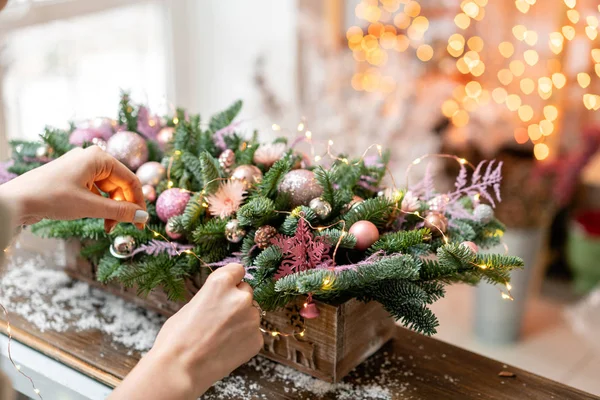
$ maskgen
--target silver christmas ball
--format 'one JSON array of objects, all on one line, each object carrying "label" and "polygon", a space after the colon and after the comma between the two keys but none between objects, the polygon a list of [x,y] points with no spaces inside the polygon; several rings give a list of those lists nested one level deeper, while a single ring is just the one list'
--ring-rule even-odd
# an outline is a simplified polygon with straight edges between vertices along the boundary
[{"label": "silver christmas ball", "polygon": [[226,223],[225,230],[225,234],[228,241],[233,243],[237,243],[241,241],[244,237],[246,235],[246,231],[241,227],[237,219],[233,219]]},{"label": "silver christmas ball", "polygon": [[287,194],[290,196],[291,204],[294,208],[301,205],[308,205],[312,199],[320,197],[322,194],[323,190],[317,181],[312,171],[301,169],[293,170],[285,175],[279,186],[279,191]]},{"label": "silver christmas ball", "polygon": [[480,204],[475,207],[474,212],[474,216],[476,220],[482,223],[486,224],[490,222],[494,219],[494,212],[493,208],[489,205],[485,204]]},{"label": "silver christmas ball", "polygon": [[246,190],[250,189],[254,185],[258,183],[262,180],[263,175],[260,169],[253,165],[241,165],[233,170],[231,177],[232,180],[238,180],[242,182]]},{"label": "silver christmas ball", "polygon": [[42,145],[36,149],[36,157],[41,158],[47,157],[49,153],[49,150],[47,146],[46,145]]},{"label": "silver christmas ball", "polygon": [[146,185],[148,184],[154,186],[158,185],[159,182],[166,177],[166,169],[160,162],[151,161],[143,164],[137,169],[136,174],[142,185]]},{"label": "silver christmas ball", "polygon": [[114,134],[108,141],[106,151],[133,171],[137,170],[141,165],[148,161],[148,148],[145,139],[140,135],[136,133],[127,131],[122,131]]},{"label": "silver christmas ball", "polygon": [[315,198],[310,201],[309,206],[315,213],[318,217],[322,219],[326,219],[331,214],[332,208],[331,204],[321,198]]},{"label": "silver christmas ball", "polygon": [[132,256],[135,249],[135,239],[131,236],[117,236],[114,240],[110,248],[110,252],[114,257],[122,259],[133,257]]}]

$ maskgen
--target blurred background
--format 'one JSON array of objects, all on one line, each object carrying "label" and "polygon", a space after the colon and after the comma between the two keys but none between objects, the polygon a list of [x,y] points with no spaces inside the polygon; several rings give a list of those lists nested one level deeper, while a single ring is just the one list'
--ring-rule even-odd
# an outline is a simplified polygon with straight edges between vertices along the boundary
[{"label": "blurred background", "polygon": [[[507,301],[492,287],[455,286],[433,307],[442,324],[437,338],[599,395],[597,373],[600,369],[600,257],[600,157],[596,155],[600,142],[600,39],[598,33],[600,6],[592,0],[285,0],[11,0],[0,16],[0,160],[8,159],[8,139],[34,139],[46,125],[58,126],[95,117],[116,115],[120,88],[130,91],[134,100],[145,102],[158,114],[179,106],[208,115],[241,98],[245,102],[242,119],[249,128],[258,128],[263,137],[309,135],[324,146],[331,140],[335,151],[359,155],[375,142],[393,151],[391,169],[400,183],[411,160],[428,153],[452,153],[476,163],[484,159],[504,160],[503,202],[495,213],[509,228],[503,240],[509,252],[526,259],[526,268],[513,276],[513,301]],[[455,161],[433,161],[441,189],[452,182],[458,168]]]}]

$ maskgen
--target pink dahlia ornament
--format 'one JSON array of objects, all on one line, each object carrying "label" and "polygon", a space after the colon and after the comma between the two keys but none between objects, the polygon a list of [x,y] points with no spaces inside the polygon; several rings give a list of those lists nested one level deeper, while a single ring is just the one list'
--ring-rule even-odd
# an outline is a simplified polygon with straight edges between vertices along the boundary
[{"label": "pink dahlia ornament", "polygon": [[111,136],[107,143],[106,151],[133,171],[137,170],[141,165],[148,161],[149,154],[147,144],[145,139],[135,132],[121,131]]},{"label": "pink dahlia ornament", "polygon": [[209,211],[211,215],[222,218],[232,216],[238,210],[241,205],[246,193],[244,182],[237,180],[229,180],[228,182],[222,183],[216,193],[207,196],[207,201],[209,205]]},{"label": "pink dahlia ornament", "polygon": [[177,188],[172,188],[161,193],[156,202],[156,211],[159,218],[164,222],[168,222],[169,218],[180,215],[184,212],[186,206],[189,201],[191,196],[190,192]]},{"label": "pink dahlia ornament", "polygon": [[269,144],[261,144],[254,154],[254,163],[258,164],[262,164],[268,167],[272,166],[275,162],[282,158],[285,153],[286,149],[286,145],[283,143],[273,143]]}]

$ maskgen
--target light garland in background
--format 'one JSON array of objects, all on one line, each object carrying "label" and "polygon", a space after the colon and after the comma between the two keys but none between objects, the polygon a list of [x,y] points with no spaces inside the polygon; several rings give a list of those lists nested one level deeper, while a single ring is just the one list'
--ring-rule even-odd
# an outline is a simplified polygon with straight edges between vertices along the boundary
[{"label": "light garland in background", "polygon": [[[520,144],[531,142],[534,146],[534,155],[539,161],[550,157],[551,149],[547,142],[558,126],[560,114],[564,111],[557,105],[557,93],[566,87],[569,81],[576,82],[583,89],[589,88],[592,80],[589,71],[581,71],[568,78],[562,60],[569,42],[585,37],[594,43],[598,36],[599,19],[595,9],[577,10],[577,0],[564,0],[564,23],[546,37],[522,24],[517,24],[511,28],[512,40],[500,43],[493,60],[484,60],[483,52],[485,45],[483,37],[467,34],[470,28],[477,28],[477,23],[485,18],[489,0],[462,0],[459,5],[460,9],[453,19],[459,31],[449,36],[444,54],[438,58],[441,67],[454,57],[456,70],[462,75],[471,77],[470,81],[455,88],[452,98],[445,101],[442,106],[442,114],[451,120],[453,125],[460,128],[468,125],[471,113],[492,101],[505,106],[510,112],[515,113],[520,126],[514,130],[514,140]],[[416,57],[423,62],[433,60],[436,50],[428,44],[425,36],[429,29],[430,23],[418,1],[412,0],[361,0],[354,11],[357,17],[368,22],[366,30],[359,26],[351,26],[346,33],[347,43],[360,67],[351,80],[351,86],[358,91],[390,93],[396,89],[396,82],[392,77],[383,75],[381,69],[396,52],[402,53],[414,48]],[[581,96],[586,109],[595,111],[600,110],[600,96],[589,91]],[[516,13],[526,14],[535,6],[540,7],[543,3],[536,0],[515,0]],[[595,74],[600,78],[600,48],[592,48],[590,54]],[[505,65],[498,71],[490,72],[485,63],[504,59]],[[540,58],[539,46],[546,41],[552,56]],[[482,81],[488,85],[493,80],[499,84],[484,88]],[[539,72],[540,63],[545,63],[545,72]],[[552,7],[556,6],[544,1],[543,6]],[[526,47],[523,51],[518,50],[519,45]]]}]

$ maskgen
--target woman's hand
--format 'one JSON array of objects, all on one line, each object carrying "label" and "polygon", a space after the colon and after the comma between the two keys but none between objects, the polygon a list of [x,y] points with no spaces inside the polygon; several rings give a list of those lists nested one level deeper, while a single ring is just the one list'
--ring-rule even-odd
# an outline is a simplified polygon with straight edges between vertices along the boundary
[{"label": "woman's hand", "polygon": [[[138,228],[142,229],[148,217],[140,183],[135,174],[121,163],[95,145],[85,149],[77,148],[57,159],[0,186],[0,196],[16,210],[18,224],[32,224],[43,219],[70,220],[88,217],[105,219],[105,228],[108,233],[119,222],[134,222]],[[110,198],[101,197],[99,190],[109,194]]]},{"label": "woman's hand", "polygon": [[251,287],[247,283],[241,282],[245,274],[245,268],[238,264],[230,264],[213,272],[197,295],[177,313],[167,321],[159,333],[152,349],[111,396],[111,400],[122,399],[171,399],[175,400],[195,399],[203,393],[213,384],[256,355],[263,346],[263,338],[259,328],[260,324],[259,310],[252,305],[253,296]]}]

